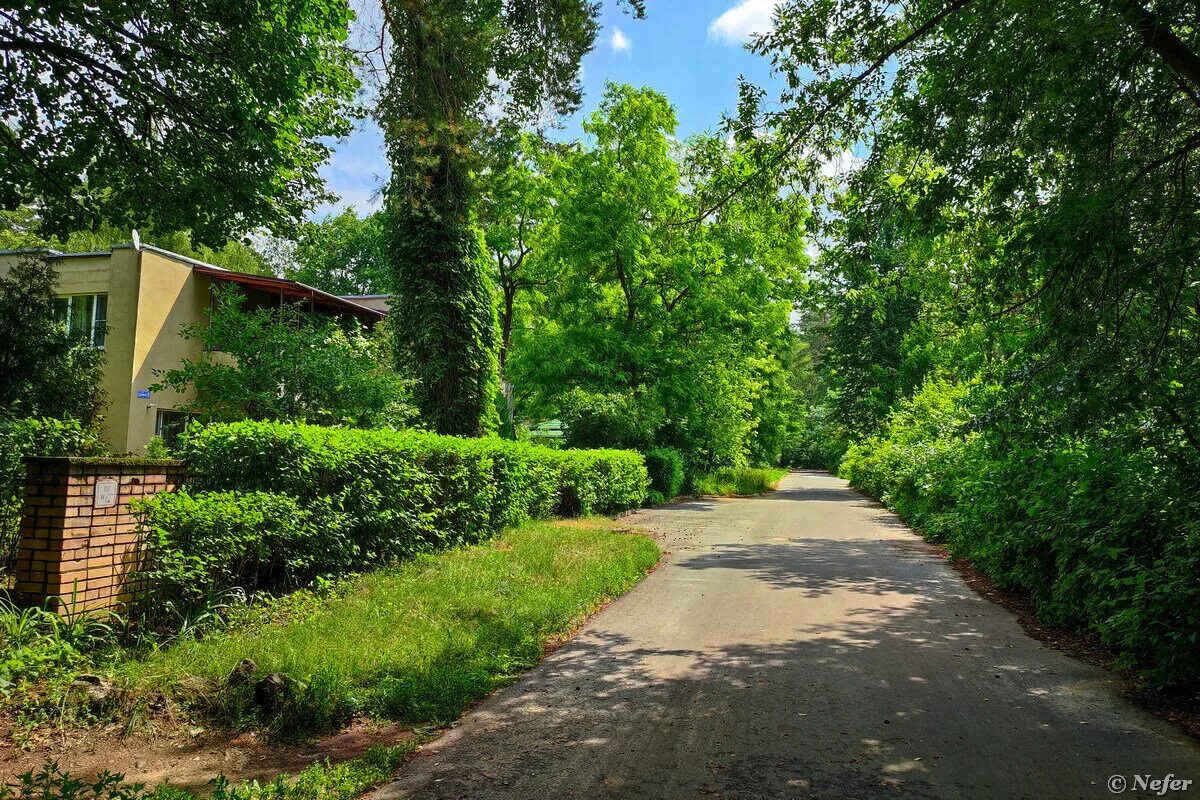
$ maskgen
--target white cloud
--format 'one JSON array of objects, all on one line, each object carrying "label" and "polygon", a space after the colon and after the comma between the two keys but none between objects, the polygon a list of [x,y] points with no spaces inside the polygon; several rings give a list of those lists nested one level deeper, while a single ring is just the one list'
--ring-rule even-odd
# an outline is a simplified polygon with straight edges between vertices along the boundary
[{"label": "white cloud", "polygon": [[820,166],[820,173],[827,178],[841,178],[856,170],[862,164],[864,160],[849,149],[845,149],[831,158],[823,160]]},{"label": "white cloud", "polygon": [[633,45],[632,41],[622,32],[620,28],[614,27],[609,42],[611,47],[614,52],[622,52],[629,53]]},{"label": "white cloud", "polygon": [[331,213],[337,213],[351,204],[361,216],[376,210],[381,206],[381,189],[390,171],[382,135],[376,124],[372,120],[367,120],[346,139],[333,143],[334,150],[330,162],[322,167],[321,174],[328,188],[340,198],[338,202],[322,204],[309,216],[314,219],[319,219]]},{"label": "white cloud", "polygon": [[709,37],[727,44],[741,44],[756,35],[768,32],[772,29],[772,19],[774,10],[781,0],[739,0],[737,4],[727,10],[711,22],[708,28]]}]

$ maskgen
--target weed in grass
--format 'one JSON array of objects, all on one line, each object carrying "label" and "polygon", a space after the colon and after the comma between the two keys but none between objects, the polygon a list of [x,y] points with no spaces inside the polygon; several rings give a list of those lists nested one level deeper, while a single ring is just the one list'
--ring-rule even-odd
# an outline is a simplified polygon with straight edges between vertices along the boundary
[{"label": "weed in grass", "polygon": [[728,496],[747,496],[761,494],[774,489],[787,471],[783,469],[773,468],[723,468],[697,478],[697,493],[703,495]]},{"label": "weed in grass", "polygon": [[[281,623],[254,624],[213,632],[199,640],[183,641],[124,667],[122,678],[138,693],[167,693],[229,725],[268,725],[277,734],[289,738],[336,727],[355,713],[412,722],[448,722],[467,706],[539,661],[545,640],[567,629],[589,611],[632,586],[658,559],[657,546],[648,538],[616,531],[608,521],[597,520],[582,524],[534,523],[509,531],[491,542],[440,553],[423,554],[400,566],[362,575],[312,613]],[[228,689],[224,682],[236,664],[247,657],[256,663],[260,674],[280,673],[288,677],[281,703],[265,718],[256,708],[250,683]]]},{"label": "weed in grass", "polygon": [[[421,743],[418,738],[393,746],[378,746],[369,749],[357,758],[335,765],[325,762],[311,765],[294,778],[281,776],[263,785],[253,782],[234,785],[218,776],[210,800],[350,800],[391,779],[407,755]],[[60,771],[56,763],[48,762],[36,773],[31,772],[18,777],[15,782],[0,787],[0,800],[198,800],[198,796],[192,792],[165,784],[151,790],[138,783],[124,784],[122,775],[106,773],[91,781],[78,780]]]}]

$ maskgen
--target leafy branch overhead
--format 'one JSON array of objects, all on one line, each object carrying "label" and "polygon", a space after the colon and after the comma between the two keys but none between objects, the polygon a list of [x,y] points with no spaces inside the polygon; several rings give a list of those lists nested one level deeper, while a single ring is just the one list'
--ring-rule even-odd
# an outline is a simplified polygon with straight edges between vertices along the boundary
[{"label": "leafy branch overhead", "polygon": [[0,69],[6,75],[0,97],[0,208],[11,210],[23,204],[38,205],[45,233],[61,236],[107,223],[124,228],[149,226],[163,233],[189,228],[197,242],[214,245],[261,226],[285,231],[318,202],[330,198],[317,171],[331,153],[328,138],[349,134],[357,81],[353,73],[354,57],[344,44],[353,15],[345,0],[235,4],[214,0],[181,4],[159,0],[94,4],[59,1],[0,8]]}]

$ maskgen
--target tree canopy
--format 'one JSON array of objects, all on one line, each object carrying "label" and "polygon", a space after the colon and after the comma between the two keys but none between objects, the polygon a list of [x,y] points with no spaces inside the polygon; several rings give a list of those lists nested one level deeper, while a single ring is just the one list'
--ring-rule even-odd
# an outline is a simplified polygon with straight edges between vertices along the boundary
[{"label": "tree canopy", "polygon": [[0,93],[0,209],[36,204],[43,233],[60,237],[106,223],[122,228],[151,227],[164,233],[188,229],[199,243],[214,245],[261,226],[285,230],[327,194],[317,169],[331,153],[327,138],[348,134],[356,81],[345,42],[352,13],[346,0],[235,4],[214,0],[178,4],[161,0],[91,4],[58,0],[49,3],[12,5],[0,11],[0,66],[5,76]]},{"label": "tree canopy", "polygon": [[785,365],[793,340],[787,321],[807,264],[802,241],[807,205],[799,195],[782,196],[768,189],[740,196],[702,225],[680,225],[710,193],[751,168],[743,152],[716,136],[697,136],[680,149],[675,142],[676,116],[666,98],[652,90],[612,85],[584,128],[590,139],[545,164],[553,214],[544,223],[532,257],[546,284],[530,290],[523,321],[514,334],[513,375],[527,412],[574,417],[578,426],[582,412],[623,418],[609,430],[630,429],[629,440],[610,443],[638,447],[664,443],[681,449],[695,468],[738,465],[751,460],[777,460],[784,439],[790,395]]},{"label": "tree canopy", "polygon": [[342,295],[386,294],[391,283],[390,269],[383,249],[382,235],[383,217],[379,211],[360,218],[352,206],[320,221],[304,225],[289,251],[278,266],[284,276],[331,293]]}]

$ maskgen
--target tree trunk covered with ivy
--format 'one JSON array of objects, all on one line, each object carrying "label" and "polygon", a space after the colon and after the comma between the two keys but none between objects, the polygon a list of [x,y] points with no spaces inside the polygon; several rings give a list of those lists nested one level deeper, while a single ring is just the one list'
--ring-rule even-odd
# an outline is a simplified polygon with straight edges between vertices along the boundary
[{"label": "tree trunk covered with ivy", "polygon": [[[416,378],[414,399],[425,421],[440,433],[478,437],[498,423],[495,400],[498,385],[495,299],[481,234],[474,218],[477,189],[472,175],[478,165],[479,139],[489,105],[508,126],[568,114],[579,106],[578,66],[596,38],[598,5],[584,0],[517,0],[505,3],[464,0],[406,0],[384,4],[389,56],[377,114],[387,142],[392,174],[386,193],[384,247],[392,269],[394,284],[393,316],[398,362]],[[627,4],[640,16],[640,1]]]},{"label": "tree trunk covered with ivy", "polygon": [[390,12],[395,77],[389,83],[380,110],[393,172],[387,195],[384,247],[391,264],[396,298],[393,317],[398,361],[417,378],[414,398],[423,418],[440,433],[479,437],[494,426],[492,399],[497,387],[496,322],[492,289],[478,231],[473,222],[472,141],[478,127],[473,111],[486,86],[487,66],[476,51],[483,32],[476,31],[473,43],[461,18],[451,20],[436,13],[440,4],[405,3]]}]

